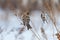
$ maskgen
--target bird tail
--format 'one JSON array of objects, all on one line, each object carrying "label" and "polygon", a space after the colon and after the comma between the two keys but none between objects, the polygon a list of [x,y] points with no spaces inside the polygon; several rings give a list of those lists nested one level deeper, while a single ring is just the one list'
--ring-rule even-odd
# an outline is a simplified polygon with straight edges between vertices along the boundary
[{"label": "bird tail", "polygon": [[29,24],[27,24],[27,28],[28,30],[32,28]]}]

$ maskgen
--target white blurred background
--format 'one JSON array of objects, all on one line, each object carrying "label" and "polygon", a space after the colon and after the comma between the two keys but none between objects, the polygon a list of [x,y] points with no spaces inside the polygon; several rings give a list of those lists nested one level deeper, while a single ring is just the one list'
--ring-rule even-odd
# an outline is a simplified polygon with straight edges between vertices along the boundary
[{"label": "white blurred background", "polygon": [[[41,17],[42,11],[38,10],[35,10],[31,11],[30,20],[30,24],[32,27],[32,29],[31,30],[27,30],[26,26],[25,28],[23,24],[22,26],[22,21],[18,16],[14,15],[15,13],[15,11],[12,11],[8,9],[6,10],[2,8],[1,7],[0,5],[0,40],[58,40],[58,39],[56,35],[57,31],[55,27],[55,26],[47,13],[45,14],[47,22],[45,20],[45,24],[42,20]],[[55,15],[54,14],[56,21],[56,26],[59,32],[60,30],[60,13],[59,15],[60,12],[59,12],[55,10],[54,9],[55,13],[54,11]],[[27,0],[23,0],[23,3],[22,3],[25,8],[26,6],[28,1]],[[40,0],[38,0],[38,2],[41,6],[42,5],[42,1]],[[45,29],[44,30],[44,33],[41,32],[41,28]],[[58,3],[58,1],[56,0],[57,1],[54,0],[54,3]],[[17,8],[17,14],[19,12]],[[21,30],[21,29],[23,29],[22,33]]]}]

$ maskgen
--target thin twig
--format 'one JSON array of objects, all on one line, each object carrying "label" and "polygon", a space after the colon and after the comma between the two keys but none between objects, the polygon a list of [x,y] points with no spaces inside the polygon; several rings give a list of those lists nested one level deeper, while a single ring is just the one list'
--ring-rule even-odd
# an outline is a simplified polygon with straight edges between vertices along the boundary
[{"label": "thin twig", "polygon": [[[40,35],[38,34],[36,29],[34,25],[33,25],[34,29],[40,38]],[[32,24],[33,24],[32,21],[30,20]]]},{"label": "thin twig", "polygon": [[36,35],[34,31],[30,29],[33,33],[38,39],[39,40],[41,39]]}]

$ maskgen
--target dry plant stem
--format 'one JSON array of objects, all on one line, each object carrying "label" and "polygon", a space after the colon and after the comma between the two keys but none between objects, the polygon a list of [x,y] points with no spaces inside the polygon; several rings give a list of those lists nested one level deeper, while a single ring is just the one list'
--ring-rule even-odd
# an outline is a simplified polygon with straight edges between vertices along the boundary
[{"label": "dry plant stem", "polygon": [[40,37],[37,36],[34,31],[30,29],[33,33],[38,39],[39,40],[40,40]]},{"label": "dry plant stem", "polygon": [[41,32],[44,38],[47,40],[47,35],[46,35],[44,30],[41,26]]},{"label": "dry plant stem", "polygon": [[47,1],[42,1],[46,4],[44,5],[45,7],[47,11],[48,9],[49,13],[48,12],[49,16],[53,23],[58,33],[58,30],[56,26],[56,19],[55,21],[54,13],[52,5],[52,0],[50,0],[50,3],[49,0],[45,0]]},{"label": "dry plant stem", "polygon": [[60,10],[60,0],[58,0],[59,2],[58,1],[57,8],[59,12]]},{"label": "dry plant stem", "polygon": [[37,31],[32,21],[30,20],[32,24],[35,31],[37,32]]},{"label": "dry plant stem", "polygon": [[[44,21],[46,21],[44,12],[41,17],[43,17],[45,18],[42,18],[43,22],[41,29],[42,36],[47,40],[48,40],[47,37],[47,35],[45,33],[44,28],[43,30]],[[43,16],[43,14],[44,14],[44,15]]]},{"label": "dry plant stem", "polygon": [[18,9],[22,8],[22,0],[17,0],[17,5]]},{"label": "dry plant stem", "polygon": [[[53,11],[51,16],[50,14],[50,18],[52,19],[53,24],[54,24],[57,31],[58,32],[56,33],[60,33],[56,26],[56,21],[54,21],[55,19]],[[57,38],[60,40],[60,38],[59,34],[57,36]],[[54,38],[54,33],[53,36]]]},{"label": "dry plant stem", "polygon": [[[58,30],[56,26],[56,21],[54,15],[53,7],[52,6],[52,2],[53,4],[52,0],[48,3],[48,2],[45,3],[45,5],[46,9],[50,12],[48,14],[54,25],[58,33]],[[46,0],[46,1],[47,1],[47,0]]]},{"label": "dry plant stem", "polygon": [[59,33],[59,32],[56,26],[56,23],[53,11],[49,13],[52,13],[49,15],[51,20],[52,20],[53,23],[58,33]]},{"label": "dry plant stem", "polygon": [[32,21],[30,20],[33,26],[34,31],[35,30],[39,37],[41,36],[38,34],[36,29]]},{"label": "dry plant stem", "polygon": [[47,22],[46,18],[44,13],[41,14],[41,18],[44,24],[45,20]]},{"label": "dry plant stem", "polygon": [[[58,34],[59,32],[59,31],[56,26],[56,21],[54,16],[54,12],[52,11],[53,9],[52,8],[54,7],[51,6],[52,2],[50,1],[49,3],[49,0],[43,0],[44,2],[43,1],[44,5],[42,6],[45,6],[46,10],[49,10],[49,14],[48,12],[50,18],[52,21],[57,31]],[[22,0],[17,0],[17,5],[19,9],[21,6],[21,9],[25,10],[23,8],[25,7],[22,7],[22,6],[21,2],[22,4]],[[4,5],[6,6],[7,5],[10,9],[10,6],[12,6],[13,9],[13,6],[11,5],[11,1],[10,0],[6,0],[7,2],[8,3]],[[33,3],[37,0],[31,0],[32,4],[35,4]],[[56,9],[60,10],[60,5],[56,7],[58,8]],[[35,31],[37,32],[35,26],[33,25]],[[30,5],[31,10],[32,8],[32,6]],[[59,5],[60,3],[60,1],[60,0],[59,1]],[[38,32],[37,34],[39,35]],[[21,16],[20,14],[19,16]],[[29,6],[29,5],[28,4],[28,6]],[[28,7],[28,9],[29,9],[29,8]],[[7,18],[6,17],[6,19],[7,19]],[[32,24],[33,24],[33,23],[32,22]]]}]

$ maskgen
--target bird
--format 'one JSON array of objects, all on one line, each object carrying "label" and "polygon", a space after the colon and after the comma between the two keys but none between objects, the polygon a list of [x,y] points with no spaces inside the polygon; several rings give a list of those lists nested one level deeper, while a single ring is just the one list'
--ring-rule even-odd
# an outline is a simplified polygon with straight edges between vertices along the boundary
[{"label": "bird", "polygon": [[32,28],[29,23],[30,21],[29,13],[30,15],[29,11],[25,11],[22,16],[23,24],[25,27],[26,25],[28,30]]}]

